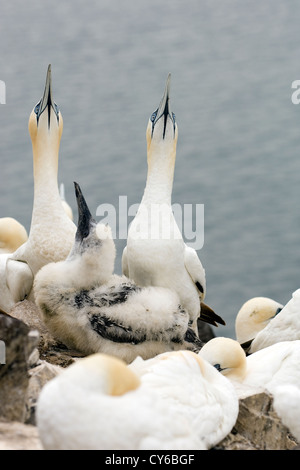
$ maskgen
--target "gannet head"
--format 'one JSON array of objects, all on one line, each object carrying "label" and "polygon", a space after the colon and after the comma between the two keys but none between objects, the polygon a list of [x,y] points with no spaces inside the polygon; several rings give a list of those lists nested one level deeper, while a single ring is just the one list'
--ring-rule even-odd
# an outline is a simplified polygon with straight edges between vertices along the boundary
[{"label": "gannet head", "polygon": [[112,396],[120,396],[133,390],[137,389],[140,385],[140,380],[136,373],[128,367],[124,361],[119,358],[100,353],[96,353],[79,360],[67,368],[64,373],[64,377],[71,381],[70,383],[76,384],[86,389],[87,393],[95,391]]},{"label": "gannet head", "polygon": [[249,300],[243,304],[237,315],[235,322],[236,338],[241,345],[253,340],[260,331],[264,329],[267,324],[282,310],[284,306],[270,298],[262,297],[256,297]]},{"label": "gannet head", "polygon": [[90,279],[90,282],[94,284],[96,280],[100,284],[106,281],[113,274],[116,253],[115,246],[112,235],[111,229],[108,225],[98,224],[92,216],[80,187],[76,182],[74,182],[76,198],[78,210],[78,224],[73,247],[69,255],[68,260],[77,260],[80,264],[81,278],[84,278],[84,270],[86,270],[86,279]]},{"label": "gannet head", "polygon": [[171,155],[175,161],[176,153],[176,148],[178,136],[178,129],[174,114],[171,110],[170,105],[170,86],[171,76],[169,73],[167,80],[163,96],[159,106],[150,116],[146,132],[147,145],[148,163],[151,163],[151,157],[153,154],[157,154],[161,156]]},{"label": "gannet head", "polygon": [[224,375],[231,379],[241,381],[243,380],[246,374],[247,368],[246,354],[238,342],[230,338],[220,337],[216,337],[207,342],[198,353],[200,356],[212,365]]},{"label": "gannet head", "polygon": [[13,218],[9,217],[0,218],[0,253],[12,253],[20,246],[27,241],[28,237],[27,231],[23,225]]},{"label": "gannet head", "polygon": [[47,147],[51,147],[58,152],[63,128],[63,119],[56,103],[54,102],[52,94],[51,65],[48,66],[48,67],[44,92],[42,98],[36,105],[30,114],[28,126],[31,139],[34,150],[39,151]]}]

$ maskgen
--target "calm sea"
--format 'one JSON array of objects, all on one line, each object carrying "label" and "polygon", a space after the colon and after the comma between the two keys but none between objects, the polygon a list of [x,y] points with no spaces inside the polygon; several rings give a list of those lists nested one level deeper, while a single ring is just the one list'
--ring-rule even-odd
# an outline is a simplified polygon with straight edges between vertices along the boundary
[{"label": "calm sea", "polygon": [[[207,303],[226,320],[228,326],[215,329],[216,334],[235,337],[234,320],[241,305],[252,296],[269,296],[284,304],[300,285],[300,107],[291,102],[291,82],[300,79],[300,12],[298,1],[198,0],[151,0],[116,0],[60,1],[14,0],[0,4],[0,79],[6,84],[6,104],[0,105],[0,141],[1,179],[0,216],[13,216],[30,229],[33,194],[32,153],[27,125],[30,112],[42,95],[48,63],[52,64],[53,92],[64,119],[64,131],[60,150],[59,181],[64,183],[67,199],[77,217],[72,181],[79,182],[94,215],[100,204],[112,204],[118,212],[119,196],[126,196],[128,207],[140,201],[144,189],[147,169],[145,133],[149,115],[158,107],[168,72],[172,74],[171,103],[177,119],[179,133],[173,195],[173,202],[180,204],[204,204],[204,246],[198,253],[206,270],[207,282]],[[116,272],[121,273],[121,254],[127,240],[117,239]]]}]

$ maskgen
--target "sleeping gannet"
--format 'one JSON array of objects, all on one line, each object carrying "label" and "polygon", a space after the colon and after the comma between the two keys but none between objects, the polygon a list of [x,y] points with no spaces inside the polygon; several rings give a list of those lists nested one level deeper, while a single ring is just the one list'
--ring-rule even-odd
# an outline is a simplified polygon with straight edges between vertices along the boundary
[{"label": "sleeping gannet", "polygon": [[71,207],[66,200],[65,196],[65,192],[64,185],[62,182],[60,185],[60,196],[63,207],[66,213],[69,217],[72,221],[73,219],[73,212]]},{"label": "sleeping gannet", "polygon": [[245,390],[258,389],[266,390],[274,396],[274,409],[283,422],[285,421],[285,414],[290,412],[288,402],[284,404],[280,401],[281,407],[277,409],[276,402],[276,397],[282,386],[296,387],[300,391],[300,340],[280,342],[253,353],[247,357],[239,342],[229,338],[216,337],[206,343],[199,352],[200,356],[214,366],[233,383],[239,396],[243,396]]},{"label": "sleeping gannet", "polygon": [[29,132],[31,137],[33,152],[34,190],[34,198],[30,231],[28,240],[12,254],[0,256],[0,308],[8,313],[15,304],[27,297],[32,300],[32,289],[34,276],[41,267],[50,262],[65,259],[72,247],[76,226],[65,213],[60,198],[57,180],[59,147],[63,128],[63,122],[61,114],[52,96],[51,73],[51,67],[49,64],[43,97],[34,108],[29,117]]},{"label": "sleeping gannet", "polygon": [[138,357],[128,367],[138,375],[143,385],[157,393],[160,398],[166,402],[166,407],[172,407],[175,416],[185,415],[194,429],[195,434],[202,440],[207,448],[213,447],[226,437],[231,431],[236,422],[239,408],[237,395],[233,385],[206,361],[192,351],[179,351],[160,354],[153,358],[145,361]]},{"label": "sleeping gannet", "polygon": [[0,254],[8,253],[12,253],[24,243],[27,241],[28,237],[27,231],[23,225],[15,219],[11,217],[4,217],[0,219]]},{"label": "sleeping gannet", "polygon": [[185,244],[174,217],[171,205],[171,200],[178,133],[178,129],[174,114],[170,108],[170,74],[169,74],[162,100],[158,108],[150,117],[146,131],[148,172],[146,185],[143,197],[136,215],[129,228],[127,243],[122,255],[122,269],[124,274],[141,286],[159,286],[169,288],[177,292],[182,306],[188,311],[190,318],[190,325],[196,333],[198,332],[197,323],[197,318],[217,326],[217,322],[225,324],[223,320],[210,309],[206,310],[200,306],[205,296],[206,290],[205,271],[195,250]]},{"label": "sleeping gannet", "polygon": [[113,274],[116,251],[110,227],[103,224],[97,225],[91,214],[78,184],[74,183],[78,208],[78,227],[73,247],[66,261],[48,264],[41,269],[36,276],[34,284],[35,301],[41,312],[42,319],[53,336],[72,349],[76,349],[85,354],[100,352],[119,357],[128,363],[139,355],[145,359],[162,352],[181,349],[199,349],[203,344],[188,326],[189,319],[188,314],[181,306],[176,292],[161,287],[140,287],[126,277]]},{"label": "sleeping gannet", "polygon": [[[98,353],[79,360],[64,370],[44,386],[38,398],[36,414],[39,436],[45,450],[206,450],[205,445],[195,432],[194,428],[183,413],[174,413],[173,405],[141,381],[136,373],[118,358]],[[178,380],[190,388],[190,381],[178,374]],[[198,396],[201,392],[194,389],[193,394]],[[201,373],[199,367],[194,373]]]},{"label": "sleeping gannet", "polygon": [[276,343],[284,341],[289,341],[300,340],[300,288],[293,293],[288,303],[284,306],[271,299],[265,298],[257,298],[251,299],[242,306],[236,318],[236,331],[237,339],[242,345],[248,353],[252,353]]}]

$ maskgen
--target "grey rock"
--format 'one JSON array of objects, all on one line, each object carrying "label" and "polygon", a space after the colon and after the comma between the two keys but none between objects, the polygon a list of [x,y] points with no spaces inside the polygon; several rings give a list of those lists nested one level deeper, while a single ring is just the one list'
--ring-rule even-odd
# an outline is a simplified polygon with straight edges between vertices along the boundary
[{"label": "grey rock", "polygon": [[0,421],[0,450],[43,450],[42,445],[40,441],[38,433],[38,429],[34,426],[24,424],[16,421],[12,422],[6,422]]},{"label": "grey rock", "polygon": [[239,400],[239,414],[235,425],[232,431],[216,448],[226,450],[291,450],[296,448],[298,444],[297,441],[283,424],[273,408],[273,397],[267,391],[254,393],[244,397]]},{"label": "grey rock", "polygon": [[0,339],[4,342],[6,355],[5,364],[0,365],[0,417],[8,420],[23,422],[25,417],[25,409],[26,391],[29,383],[28,364],[29,357],[32,352],[33,344],[29,336],[29,327],[22,322],[5,314],[0,313]]}]

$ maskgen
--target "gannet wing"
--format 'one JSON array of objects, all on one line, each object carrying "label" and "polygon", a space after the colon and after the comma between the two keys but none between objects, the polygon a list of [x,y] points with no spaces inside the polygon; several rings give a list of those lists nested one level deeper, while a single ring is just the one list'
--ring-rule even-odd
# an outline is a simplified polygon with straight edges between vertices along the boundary
[{"label": "gannet wing", "polygon": [[215,313],[212,309],[202,302],[205,296],[206,290],[206,286],[205,271],[199,258],[196,251],[192,248],[186,245],[185,244],[184,259],[185,267],[194,283],[199,293],[201,305],[200,320],[218,327],[217,323],[224,325],[226,324],[223,319]]},{"label": "gannet wing", "polygon": [[206,288],[205,271],[199,258],[196,251],[192,248],[185,245],[184,258],[184,263],[187,270],[190,276],[198,289],[201,300],[205,297]]},{"label": "gannet wing", "polygon": [[140,330],[136,329],[134,330],[129,326],[125,326],[111,319],[104,315],[96,315],[90,314],[89,317],[90,322],[93,329],[95,331],[103,338],[114,342],[123,343],[138,344],[146,341],[146,335],[145,330]]},{"label": "gannet wing", "polygon": [[122,273],[127,277],[129,277],[128,261],[127,254],[127,246],[126,246],[123,251],[122,260]]},{"label": "gannet wing", "polygon": [[6,265],[6,284],[11,294],[12,298],[14,302],[18,302],[24,300],[29,294],[32,288],[33,284],[34,276],[30,267],[26,262],[16,260],[8,258]]}]

